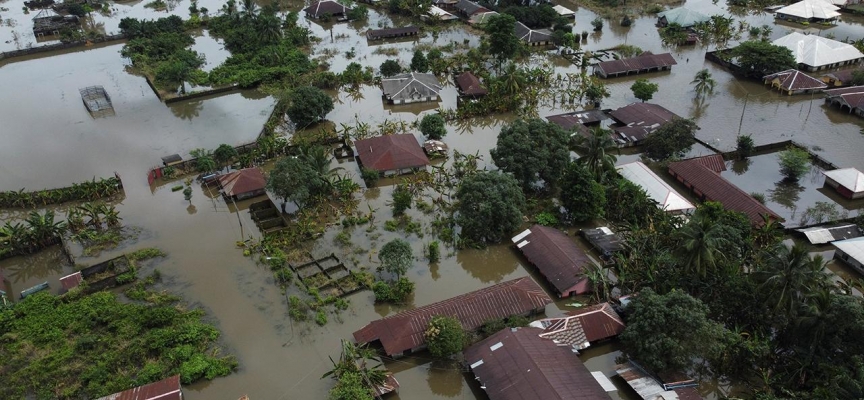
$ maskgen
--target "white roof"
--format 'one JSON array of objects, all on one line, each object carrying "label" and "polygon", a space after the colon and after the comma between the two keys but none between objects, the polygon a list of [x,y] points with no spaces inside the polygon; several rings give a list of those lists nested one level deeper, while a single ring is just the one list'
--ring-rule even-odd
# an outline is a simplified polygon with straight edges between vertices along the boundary
[{"label": "white roof", "polygon": [[806,19],[816,18],[821,19],[832,19],[841,15],[837,10],[840,8],[830,2],[825,0],[804,0],[784,7],[777,10],[776,13],[790,15]]},{"label": "white roof", "polygon": [[796,231],[803,233],[811,244],[823,244],[848,238],[852,238],[861,236],[858,229],[857,225],[853,224],[845,224],[847,225],[833,226],[823,226],[800,229]]},{"label": "white roof", "polygon": [[695,206],[683,197],[652,171],[644,164],[639,161],[621,165],[616,167],[618,171],[624,178],[641,187],[653,199],[658,202],[660,207],[666,211],[683,211],[695,209]]},{"label": "white roof", "polygon": [[815,67],[846,61],[853,60],[864,57],[864,55],[853,46],[849,44],[826,38],[815,35],[805,35],[797,32],[793,32],[774,41],[773,44],[785,47],[791,50],[796,60],[796,62]]},{"label": "white roof", "polygon": [[864,237],[859,237],[857,238],[844,240],[842,241],[838,241],[831,243],[837,248],[845,253],[850,257],[860,262],[864,262]]},{"label": "white roof", "polygon": [[553,8],[559,15],[566,16],[571,16],[575,15],[575,12],[563,6],[559,5],[554,5]]},{"label": "white roof", "polygon": [[432,5],[429,9],[427,13],[428,15],[437,17],[442,20],[456,19],[456,17],[452,14],[436,6]]},{"label": "white roof", "polygon": [[832,179],[842,186],[850,190],[854,193],[864,192],[864,173],[854,168],[845,168],[828,171],[823,171],[824,175]]}]

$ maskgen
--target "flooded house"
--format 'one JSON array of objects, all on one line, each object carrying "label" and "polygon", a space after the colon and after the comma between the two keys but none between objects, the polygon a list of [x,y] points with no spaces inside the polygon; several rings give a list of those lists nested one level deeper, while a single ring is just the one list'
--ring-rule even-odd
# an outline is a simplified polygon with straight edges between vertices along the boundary
[{"label": "flooded house", "polygon": [[835,189],[841,195],[849,199],[859,199],[864,198],[864,173],[854,168],[844,168],[828,171],[824,171],[825,179],[825,184]]},{"label": "flooded house", "polygon": [[364,168],[374,170],[385,176],[389,176],[410,173],[424,168],[430,164],[429,160],[420,144],[412,134],[398,134],[381,136],[355,141],[356,156],[360,165]]},{"label": "flooded house", "polygon": [[459,19],[456,16],[435,5],[431,5],[425,16],[421,16],[421,19],[428,20],[445,21],[449,21]]},{"label": "flooded house", "polygon": [[640,102],[631,104],[609,112],[609,114],[616,124],[610,127],[613,132],[614,138],[620,147],[627,147],[637,145],[649,135],[671,120],[680,117],[667,109],[657,104]]},{"label": "flooded house", "polygon": [[439,97],[439,93],[442,88],[434,74],[411,72],[382,79],[381,82],[383,93],[383,98],[390,104],[399,105],[420,102],[431,102],[438,101]]},{"label": "flooded house", "polygon": [[266,194],[266,179],[261,169],[257,168],[247,168],[241,170],[219,175],[217,180],[223,196],[227,199],[238,201],[264,195]]},{"label": "flooded house", "polygon": [[529,277],[522,277],[484,288],[435,303],[398,313],[372,322],[352,334],[356,341],[361,344],[378,343],[383,347],[383,353],[389,356],[400,356],[426,349],[425,331],[434,316],[446,316],[455,318],[460,321],[464,330],[469,331],[478,330],[486,321],[519,316],[524,316],[544,312],[545,307],[553,301],[539,285]]},{"label": "flooded house", "polygon": [[337,21],[347,21],[347,14],[351,9],[344,5],[332,0],[323,0],[314,2],[304,9],[303,10],[306,14],[307,17],[319,20],[328,20],[333,19]]},{"label": "flooded house", "polygon": [[453,10],[458,2],[458,0],[433,0],[432,5],[437,7],[443,10]]},{"label": "flooded house", "polygon": [[592,288],[591,282],[583,273],[586,267],[593,265],[593,262],[583,249],[578,246],[574,241],[563,232],[553,228],[535,224],[512,238],[512,242],[515,246],[546,280],[561,299],[590,292]]},{"label": "flooded house", "polygon": [[826,0],[803,0],[775,10],[775,18],[782,20],[796,22],[835,22],[840,16],[839,7]]},{"label": "flooded house", "polygon": [[851,87],[825,90],[826,97],[825,99],[826,103],[839,107],[841,111],[845,110],[850,113],[854,113],[860,117],[864,117],[864,86],[855,86]]},{"label": "flooded house", "polygon": [[833,258],[841,260],[853,268],[860,274],[864,274],[864,236],[856,238],[839,241],[831,243],[837,248]]},{"label": "flooded house", "polygon": [[853,45],[816,35],[807,35],[797,32],[793,32],[774,41],[773,44],[790,49],[798,65],[798,69],[811,72],[857,64],[864,58],[864,54],[857,50]]},{"label": "flooded house", "polygon": [[155,382],[146,385],[140,386],[100,398],[95,400],[183,400],[179,375],[175,375],[168,378]]},{"label": "flooded house", "polygon": [[464,350],[464,360],[490,400],[526,400],[530,399],[559,400],[589,399],[594,400],[611,398],[607,392],[616,391],[615,387],[601,371],[592,372],[583,364],[578,355],[568,346],[559,345],[552,340],[542,338],[538,336],[539,329],[529,328],[506,328]]},{"label": "flooded house", "polygon": [[579,231],[579,235],[583,237],[596,250],[601,254],[601,259],[608,264],[613,262],[612,257],[615,253],[622,251],[624,248],[623,242],[620,237],[613,232],[610,228],[606,227],[598,227],[600,228],[583,229]]},{"label": "flooded house", "polygon": [[753,226],[760,227],[764,225],[766,220],[774,220],[782,223],[783,218],[768,208],[749,194],[721,176],[720,172],[726,169],[725,165],[719,155],[694,158],[669,164],[668,171],[679,182],[689,189],[702,201],[715,201],[721,203],[725,209],[743,213],[750,221]]},{"label": "flooded house", "polygon": [[827,88],[827,85],[822,81],[795,69],[787,70],[764,76],[763,79],[764,83],[788,95],[813,93]]},{"label": "flooded house", "polygon": [[849,86],[853,84],[854,74],[859,73],[864,73],[864,69],[844,69],[846,70],[835,71],[824,75],[820,78],[826,85],[833,88]]},{"label": "flooded house", "polygon": [[798,229],[796,231],[804,234],[808,241],[812,244],[825,244],[836,241],[854,238],[861,237],[862,233],[856,224],[842,224],[844,225],[832,226],[823,226]]},{"label": "flooded house", "polygon": [[572,10],[561,5],[554,5],[553,8],[560,16],[565,17],[575,18],[576,13]]},{"label": "flooded house", "polygon": [[590,127],[598,127],[602,121],[610,118],[606,113],[598,109],[594,109],[553,115],[545,117],[547,121],[557,125],[567,132],[575,132],[587,137],[591,134]]},{"label": "flooded house", "polygon": [[668,213],[677,214],[688,214],[695,210],[695,206],[664,181],[642,162],[638,161],[617,166],[616,169],[621,176],[644,190],[650,198],[657,202],[657,206]]},{"label": "flooded house", "polygon": [[605,61],[595,64],[592,71],[596,75],[602,78],[609,78],[653,72],[670,70],[673,65],[678,64],[670,53],[654,54],[647,51],[640,55],[632,58]]},{"label": "flooded house", "polygon": [[416,36],[419,34],[419,28],[414,26],[406,26],[408,27],[403,27],[379,29],[369,29],[366,34],[368,40],[378,40],[396,38],[400,38]]},{"label": "flooded house", "polygon": [[608,302],[580,308],[567,313],[563,316],[543,319],[531,322],[530,326],[542,329],[539,337],[553,341],[559,345],[567,345],[578,351],[588,348],[591,344],[616,337],[622,333],[626,326],[621,317]]},{"label": "flooded house", "polygon": [[661,27],[665,27],[671,24],[676,24],[684,28],[690,28],[700,23],[704,23],[710,21],[711,17],[701,13],[690,9],[686,7],[680,7],[656,13],[658,17],[656,26]]},{"label": "flooded house", "polygon": [[631,360],[615,366],[616,373],[644,400],[699,400],[703,399],[697,389],[698,384],[692,379],[682,376],[667,377],[667,379],[662,379],[648,372],[635,362]]},{"label": "flooded house", "polygon": [[490,18],[498,14],[497,12],[492,11],[488,12],[485,12],[472,15],[468,20],[468,25],[482,25],[486,23]]},{"label": "flooded house", "polygon": [[470,18],[472,16],[476,14],[480,14],[490,12],[490,10],[478,4],[478,3],[467,0],[459,0],[453,7],[459,14],[466,18]]},{"label": "flooded house", "polygon": [[547,29],[542,29],[536,30],[529,28],[521,22],[516,22],[514,26],[514,35],[528,46],[545,46],[553,44],[551,31]]},{"label": "flooded house", "polygon": [[61,15],[49,8],[45,8],[38,12],[33,18],[33,33],[38,38],[44,36],[58,35],[65,29],[70,29],[77,30],[80,26],[79,16],[71,15]]},{"label": "flooded house", "polygon": [[456,77],[455,80],[460,96],[472,98],[477,98],[485,96],[488,92],[477,77],[469,71],[465,71]]}]

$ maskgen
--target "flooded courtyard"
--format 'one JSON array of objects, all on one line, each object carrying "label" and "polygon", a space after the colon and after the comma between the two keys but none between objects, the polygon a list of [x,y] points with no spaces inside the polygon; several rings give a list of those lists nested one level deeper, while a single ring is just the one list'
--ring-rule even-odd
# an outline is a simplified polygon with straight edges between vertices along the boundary
[{"label": "flooded courtyard", "polygon": [[[125,195],[116,205],[126,227],[135,228],[134,238],[91,258],[75,252],[76,262],[90,265],[142,247],[157,247],[169,255],[164,260],[144,266],[142,276],[158,267],[164,280],[161,288],[180,294],[193,307],[201,307],[221,331],[225,351],[236,356],[241,368],[229,376],[187,386],[183,393],[189,400],[216,399],[323,399],[334,382],[319,378],[332,367],[329,357],[337,357],[341,342],[370,321],[534,272],[514,249],[504,244],[481,249],[444,249],[441,260],[433,265],[418,259],[406,275],[417,284],[411,300],[401,307],[376,304],[370,290],[350,295],[350,307],[322,326],[290,319],[285,294],[275,283],[272,272],[235,247],[236,242],[262,236],[246,211],[251,201],[237,203],[239,211],[194,183],[191,204],[167,182],[149,186],[145,173],[165,156],[176,153],[187,159],[189,150],[254,142],[277,100],[256,90],[244,90],[165,105],[120,54],[122,42],[43,54],[26,59],[0,62],[0,172],[0,190],[55,188],[116,173],[123,178]],[[837,166],[864,169],[864,120],[825,105],[821,95],[785,96],[758,83],[739,79],[703,58],[708,48],[697,46],[669,50],[661,45],[653,16],[643,16],[627,29],[610,20],[600,34],[592,34],[583,48],[596,51],[627,43],[656,53],[672,51],[678,64],[669,72],[639,75],[660,85],[652,101],[684,117],[693,118],[700,127],[696,137],[723,151],[733,150],[738,134],[750,134],[758,145],[794,139]],[[439,26],[413,40],[368,42],[364,31],[409,22],[389,17],[383,10],[370,9],[368,20],[359,23],[323,24],[300,19],[322,42],[315,44],[313,56],[327,62],[333,72],[342,72],[351,61],[375,68],[392,57],[407,64],[415,47],[448,45],[477,47],[481,33],[458,21]],[[844,201],[822,186],[823,178],[816,167],[793,188],[782,182],[775,154],[755,156],[745,167],[732,163],[723,176],[747,192],[765,193],[770,209],[795,222],[803,210],[821,200],[836,203],[853,216],[864,204]],[[458,364],[435,361],[423,352],[385,362],[403,387],[390,399],[481,399],[485,396],[476,381]],[[357,92],[335,92],[335,109],[326,116],[334,125],[394,121],[414,122],[439,108],[456,109],[458,93],[451,79],[443,84],[440,103],[398,106],[384,105],[379,86],[364,85]],[[314,258],[334,254],[341,259],[374,269],[378,257],[355,249],[376,249],[397,236],[409,241],[416,256],[431,239],[431,216],[412,208],[407,214],[424,225],[421,234],[351,227],[349,247],[336,242],[342,225],[330,225],[323,236],[305,247]],[[58,245],[30,255],[0,261],[11,294],[72,272]],[[481,156],[481,167],[494,168],[489,153],[502,126],[515,119],[516,115],[496,115],[448,124],[445,141],[452,150]],[[30,18],[17,3],[0,2],[8,11],[0,12],[0,52],[40,45],[30,33]],[[92,13],[89,22],[108,34],[117,33],[121,17],[158,18],[169,14],[144,7],[144,2],[111,3],[111,15]],[[588,368],[614,378],[615,358],[622,354],[618,342],[589,347],[580,357]],[[111,96],[116,115],[94,119],[81,104],[78,88],[101,84]],[[371,210],[378,225],[393,217],[389,204],[394,186],[385,183],[361,193],[361,208]],[[223,62],[229,55],[220,41],[201,30],[193,49],[206,55],[208,71]],[[612,94],[601,106],[613,109],[638,101],[629,90],[636,76],[605,81]],[[715,93],[701,105],[695,102],[690,80],[705,67],[717,82]],[[844,21],[829,30],[839,39],[864,37],[864,18],[844,14]],[[552,64],[556,74],[576,73],[580,69],[552,52],[534,54],[532,62]],[[752,26],[773,25],[772,40],[799,28],[775,24],[770,13],[743,17]],[[596,14],[570,0],[559,3],[576,11],[575,32],[588,30]],[[702,381],[699,391],[709,399],[737,392],[728,382]],[[685,4],[707,14],[725,13],[724,1],[690,0]],[[537,111],[541,117],[575,109],[545,99]],[[640,398],[616,376],[613,398],[630,400]],[[188,18],[189,0],[169,1],[170,13]],[[855,272],[833,262],[827,267],[841,279],[859,278]],[[0,223],[20,219],[30,210],[0,210]],[[571,309],[564,300],[547,306],[546,315],[555,317]],[[337,164],[357,180],[361,171],[354,161]],[[223,3],[219,0],[198,1],[214,15]],[[708,148],[696,145],[690,155],[709,154]],[[620,155],[619,163],[638,160],[638,155]],[[303,4],[283,2],[284,9],[299,10]],[[829,260],[833,252],[814,248]]]}]

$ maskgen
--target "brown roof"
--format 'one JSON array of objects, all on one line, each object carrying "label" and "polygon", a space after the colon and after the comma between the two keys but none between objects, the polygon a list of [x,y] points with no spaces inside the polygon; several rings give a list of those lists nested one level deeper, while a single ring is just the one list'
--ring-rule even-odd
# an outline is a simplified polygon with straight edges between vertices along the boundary
[{"label": "brown roof", "polygon": [[390,37],[395,37],[409,35],[415,35],[419,33],[419,28],[414,26],[409,26],[407,27],[387,28],[383,29],[371,30],[367,31],[367,37],[371,39],[383,38]]},{"label": "brown roof", "polygon": [[832,78],[839,81],[843,83],[847,83],[847,84],[851,82],[853,73],[859,71],[864,71],[864,70],[860,69],[847,69],[845,70],[836,71],[823,75],[826,77]]},{"label": "brown roof", "polygon": [[414,136],[410,134],[400,134],[375,137],[356,141],[355,145],[358,157],[365,168],[381,171],[386,171],[420,167],[429,165],[428,159]]},{"label": "brown roof", "polygon": [[718,154],[709,155],[696,158],[692,159],[702,165],[715,173],[719,173],[727,170],[725,162],[722,155]]},{"label": "brown roof", "polygon": [[676,65],[677,63],[670,53],[656,54],[649,52],[645,52],[637,57],[626,59],[612,60],[598,63],[594,67],[602,70],[606,75],[638,71],[642,70]]},{"label": "brown roof", "polygon": [[553,115],[545,117],[548,121],[557,125],[566,130],[570,130],[575,127],[577,129],[585,124],[596,123],[609,118],[606,114],[600,110],[588,110],[586,111],[582,111]]},{"label": "brown roof", "polygon": [[853,87],[825,90],[824,92],[827,96],[829,100],[833,100],[842,102],[852,109],[859,108],[864,108],[864,86],[853,86]]},{"label": "brown roof", "polygon": [[822,89],[828,86],[820,80],[794,69],[787,70],[764,76],[763,78],[766,82],[778,80],[780,88],[789,91]]},{"label": "brown roof", "polygon": [[345,6],[333,0],[323,0],[312,3],[309,7],[302,10],[313,17],[318,18],[327,14],[332,15],[344,15],[349,9]]},{"label": "brown roof", "polygon": [[490,320],[542,311],[553,300],[529,277],[522,277],[411,310],[398,313],[372,322],[352,334],[358,343],[368,343],[378,340],[383,346],[385,354],[392,355],[420,347],[425,345],[425,331],[431,318],[435,316],[450,316],[459,320],[465,330],[476,330],[484,323]]},{"label": "brown roof", "polygon": [[568,346],[559,346],[552,341],[538,337],[539,330],[532,328],[506,328],[463,351],[465,360],[491,400],[564,400],[593,400],[610,398],[588,369],[583,364],[576,353]]},{"label": "brown roof", "polygon": [[589,292],[591,288],[590,281],[585,277],[581,275],[584,267],[593,263],[585,252],[570,238],[564,233],[556,229],[539,225],[535,225],[513,238],[514,243],[523,254],[539,271],[554,288],[563,296],[574,290],[577,295]]},{"label": "brown roof", "polygon": [[222,188],[224,193],[228,196],[234,196],[262,190],[266,187],[266,179],[262,171],[257,168],[247,168],[218,176],[219,183]]},{"label": "brown roof", "polygon": [[624,331],[625,325],[622,319],[609,303],[602,303],[591,306],[580,308],[570,312],[562,317],[544,319],[533,322],[532,326],[543,327],[543,332],[539,334],[540,337],[552,340],[560,344],[566,344],[580,350],[588,347],[589,343],[617,336]]},{"label": "brown roof", "polygon": [[467,0],[459,0],[454,7],[465,15],[469,16],[480,13],[488,12],[491,11],[487,9],[474,2]]},{"label": "brown roof", "polygon": [[626,140],[630,138],[637,140],[641,140],[667,122],[680,117],[670,111],[659,105],[648,103],[634,103],[612,111],[608,114],[616,121],[624,126],[613,127],[613,130],[625,136]]},{"label": "brown roof", "polygon": [[98,400],[182,400],[182,397],[179,374],[165,379],[145,385],[134,388],[97,399]]},{"label": "brown roof", "polygon": [[465,95],[482,96],[488,93],[486,89],[481,84],[479,79],[470,72],[466,71],[461,74],[456,78],[456,82],[462,94]]},{"label": "brown roof", "polygon": [[750,220],[752,225],[759,226],[764,225],[763,214],[782,222],[783,219],[764,205],[717,173],[705,166],[696,158],[669,164],[669,172],[687,185],[704,194],[707,200],[720,202],[726,209],[744,213]]}]

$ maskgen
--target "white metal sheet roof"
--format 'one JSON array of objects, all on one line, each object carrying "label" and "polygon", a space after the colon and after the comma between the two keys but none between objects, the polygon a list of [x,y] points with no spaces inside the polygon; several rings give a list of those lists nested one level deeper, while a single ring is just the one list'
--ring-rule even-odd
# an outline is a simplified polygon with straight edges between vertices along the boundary
[{"label": "white metal sheet roof", "polygon": [[653,199],[659,203],[660,207],[666,211],[683,211],[695,209],[695,206],[682,196],[646,166],[639,161],[617,166],[618,171],[624,178],[641,187]]},{"label": "white metal sheet roof", "polygon": [[854,193],[858,193],[864,191],[864,173],[854,168],[844,168],[824,172],[825,175],[844,187],[850,190]]},{"label": "white metal sheet roof", "polygon": [[848,225],[834,226],[824,226],[807,228],[797,230],[802,233],[803,233],[811,244],[823,244],[842,239],[847,238],[860,236],[857,226],[854,224],[846,224]]},{"label": "white metal sheet roof", "polygon": [[815,35],[805,35],[797,32],[793,32],[774,41],[773,44],[785,47],[791,50],[796,60],[796,62],[815,67],[853,60],[864,57],[864,55],[853,46],[849,44],[826,38]]},{"label": "white metal sheet roof", "polygon": [[566,16],[571,16],[575,15],[575,12],[563,6],[559,5],[554,5],[553,8],[559,15]]},{"label": "white metal sheet roof", "polygon": [[864,237],[856,238],[833,242],[832,244],[836,247],[841,250],[852,258],[864,264]]},{"label": "white metal sheet roof", "polygon": [[433,5],[429,7],[427,14],[431,16],[437,17],[442,20],[456,19],[456,17],[452,14],[436,6]]},{"label": "white metal sheet roof", "polygon": [[840,8],[830,2],[823,0],[804,0],[781,8],[776,11],[776,13],[791,15],[806,19],[814,18],[823,19],[832,19],[841,15],[837,10]]},{"label": "white metal sheet roof", "polygon": [[658,17],[665,17],[668,24],[676,23],[684,27],[690,27],[702,22],[706,22],[710,20],[710,17],[706,15],[685,7],[680,7],[657,13]]},{"label": "white metal sheet roof", "polygon": [[618,391],[614,385],[604,373],[600,371],[592,371],[591,374],[606,392]]}]

